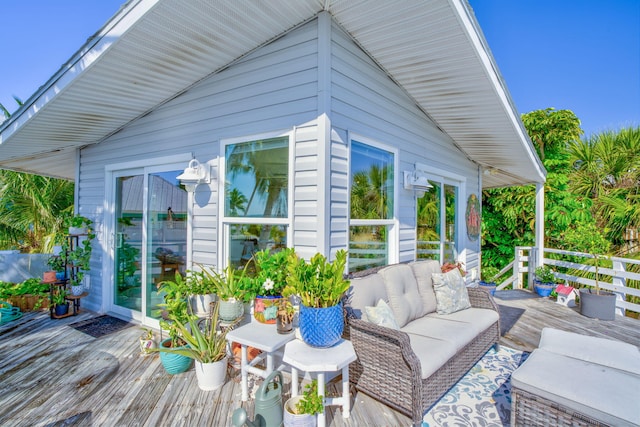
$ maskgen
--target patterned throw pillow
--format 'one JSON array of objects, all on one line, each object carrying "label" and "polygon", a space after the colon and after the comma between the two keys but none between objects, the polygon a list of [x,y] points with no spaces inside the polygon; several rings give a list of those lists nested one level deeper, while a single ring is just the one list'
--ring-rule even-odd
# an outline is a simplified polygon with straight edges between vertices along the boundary
[{"label": "patterned throw pillow", "polygon": [[399,327],[394,317],[391,309],[388,305],[384,300],[380,299],[375,307],[369,306],[365,306],[365,310],[366,316],[368,321],[377,325],[386,327],[398,330]]},{"label": "patterned throw pillow", "polygon": [[454,269],[446,273],[433,273],[432,276],[433,285],[436,298],[437,307],[436,309],[438,314],[448,314],[463,310],[471,307],[465,283],[458,269]]}]

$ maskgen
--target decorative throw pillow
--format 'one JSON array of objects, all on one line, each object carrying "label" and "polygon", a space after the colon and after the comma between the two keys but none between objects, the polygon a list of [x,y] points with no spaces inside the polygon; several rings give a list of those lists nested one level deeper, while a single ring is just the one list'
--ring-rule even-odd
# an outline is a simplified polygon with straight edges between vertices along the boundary
[{"label": "decorative throw pillow", "polygon": [[432,278],[436,299],[438,314],[448,314],[463,310],[471,307],[466,287],[463,279],[458,269],[454,269],[446,273],[433,273]]},{"label": "decorative throw pillow", "polygon": [[387,327],[398,330],[399,327],[394,317],[391,309],[388,305],[384,300],[380,299],[375,307],[369,306],[365,306],[365,310],[366,316],[368,321],[377,325]]}]

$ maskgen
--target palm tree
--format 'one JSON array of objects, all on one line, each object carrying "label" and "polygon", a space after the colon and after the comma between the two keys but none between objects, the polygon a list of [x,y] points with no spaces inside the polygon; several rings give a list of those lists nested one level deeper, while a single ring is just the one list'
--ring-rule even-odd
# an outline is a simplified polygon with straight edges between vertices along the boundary
[{"label": "palm tree", "polygon": [[3,170],[0,173],[0,232],[0,247],[7,248],[16,248],[24,252],[50,252],[53,247],[64,233],[64,219],[73,214],[73,182],[52,178]]},{"label": "palm tree", "polygon": [[568,147],[574,167],[570,180],[572,191],[581,196],[593,200],[592,211],[599,227],[607,232],[607,238],[617,246],[623,244],[623,232],[628,228],[636,228],[640,226],[640,127],[622,129],[617,132],[607,131],[573,143]]}]

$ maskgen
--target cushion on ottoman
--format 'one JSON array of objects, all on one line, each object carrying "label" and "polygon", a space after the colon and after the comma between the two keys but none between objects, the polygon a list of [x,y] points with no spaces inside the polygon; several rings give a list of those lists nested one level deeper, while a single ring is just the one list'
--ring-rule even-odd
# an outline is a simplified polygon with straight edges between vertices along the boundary
[{"label": "cushion on ottoman", "polygon": [[511,376],[511,384],[514,389],[520,389],[573,410],[590,418],[595,419],[612,426],[640,426],[640,376],[608,367],[558,354],[538,348],[528,358]]},{"label": "cushion on ottoman", "polygon": [[613,340],[577,334],[552,328],[543,328],[539,348],[559,354],[606,366],[640,375],[640,350],[635,346],[631,344]]}]

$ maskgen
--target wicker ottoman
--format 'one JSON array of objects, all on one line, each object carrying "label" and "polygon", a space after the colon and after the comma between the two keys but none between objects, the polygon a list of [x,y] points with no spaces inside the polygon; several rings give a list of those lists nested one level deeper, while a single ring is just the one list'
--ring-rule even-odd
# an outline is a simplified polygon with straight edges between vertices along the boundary
[{"label": "wicker ottoman", "polygon": [[544,328],[539,346],[511,376],[512,396],[511,424],[515,426],[592,426],[596,425],[619,426],[640,426],[640,350],[633,345],[605,339],[584,336],[553,329]]}]

